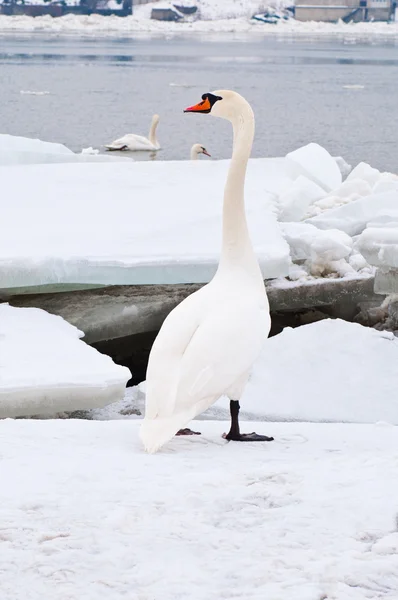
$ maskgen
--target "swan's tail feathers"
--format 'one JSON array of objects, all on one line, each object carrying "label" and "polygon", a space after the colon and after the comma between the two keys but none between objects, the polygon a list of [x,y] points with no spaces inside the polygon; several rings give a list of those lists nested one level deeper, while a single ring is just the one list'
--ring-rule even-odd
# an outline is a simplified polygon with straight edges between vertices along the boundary
[{"label": "swan's tail feathers", "polygon": [[121,151],[126,150],[128,149],[127,145],[106,145],[105,148],[109,151]]},{"label": "swan's tail feathers", "polygon": [[193,416],[189,410],[166,418],[144,419],[140,429],[140,438],[144,446],[145,451],[149,453],[155,453],[165,444],[175,436],[178,430],[184,427],[192,420]]}]

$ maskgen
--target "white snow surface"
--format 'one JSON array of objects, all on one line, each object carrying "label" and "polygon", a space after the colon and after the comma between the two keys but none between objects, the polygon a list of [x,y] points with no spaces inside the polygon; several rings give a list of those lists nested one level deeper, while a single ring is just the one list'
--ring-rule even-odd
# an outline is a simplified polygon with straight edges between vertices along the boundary
[{"label": "white snow surface", "polygon": [[280,195],[278,200],[280,209],[279,221],[299,221],[304,218],[310,205],[325,196],[325,190],[306,176],[300,175],[285,192]]},{"label": "white snow surface", "polygon": [[286,329],[279,335],[267,340],[242,398],[242,409],[246,414],[262,416],[272,420],[335,421],[362,423],[372,423],[384,421],[398,425],[398,404],[395,391],[398,385],[398,372],[396,368],[398,357],[398,340],[391,332],[382,332],[353,323],[340,320],[325,319],[296,329]]},{"label": "white snow surface", "polygon": [[363,255],[370,264],[380,267],[394,268],[398,268],[398,219],[394,222],[390,223],[388,227],[369,227],[365,229],[359,237],[356,243],[356,247]]},{"label": "white snow surface", "polygon": [[[190,161],[138,162],[133,166],[129,158],[99,155],[90,147],[76,155],[63,146],[29,139],[4,136],[16,148],[2,154],[0,142],[0,174],[3,187],[14,200],[6,205],[0,225],[0,288],[35,286],[51,283],[110,284],[206,282],[214,275],[220,251],[222,198],[229,161],[208,161],[202,164]],[[347,236],[357,235],[369,224],[390,222],[397,212],[398,177],[390,173],[382,173],[361,162],[342,183],[342,173],[350,168],[342,158],[334,158],[318,144],[311,143],[278,159],[250,159],[246,195],[249,227],[265,278],[288,276],[296,281],[321,276],[350,277],[370,273],[370,268],[362,258],[357,259],[345,249],[353,247]],[[288,223],[290,254],[275,220]],[[112,166],[55,164],[64,162],[113,162]],[[299,247],[307,249],[300,259],[295,249]],[[22,244],[13,231],[24,232]],[[306,260],[306,265],[292,265],[291,261]],[[129,164],[114,166],[115,161]]]},{"label": "white snow surface", "polygon": [[[224,10],[228,0],[224,0],[224,4],[220,10],[216,8],[216,15],[224,15],[223,19],[218,16],[215,20],[205,20],[207,14],[211,15],[213,0],[207,0],[207,7],[203,7],[203,17],[194,22],[178,23],[151,20],[148,5],[136,6],[132,16],[121,18],[117,16],[105,17],[96,14],[88,16],[82,15],[66,15],[62,17],[53,18],[49,16],[37,17],[0,15],[0,31],[9,31],[30,32],[35,31],[61,33],[77,33],[85,35],[123,36],[130,33],[153,34],[192,34],[204,32],[215,33],[223,32],[234,33],[254,33],[272,35],[301,36],[327,36],[334,35],[350,41],[360,37],[394,38],[398,37],[398,23],[370,22],[346,24],[340,21],[336,23],[308,22],[302,22],[291,19],[285,21],[281,19],[277,24],[265,24],[251,19],[246,16],[235,18],[226,18]],[[248,14],[244,4],[242,9],[238,8],[239,12]]]},{"label": "white snow surface", "polygon": [[92,148],[83,149],[81,154],[76,154],[62,144],[43,141],[39,139],[33,139],[20,136],[14,136],[6,134],[0,134],[0,165],[48,164],[55,163],[96,162],[116,162],[129,161],[126,157],[99,155],[99,151]]},{"label": "white snow surface", "polygon": [[0,152],[4,153],[25,152],[41,154],[73,155],[73,152],[63,144],[48,142],[37,139],[28,138],[21,136],[15,136],[7,134],[0,134]]},{"label": "white snow surface", "polygon": [[315,143],[309,143],[307,145],[287,154],[286,158],[300,165],[303,169],[305,174],[316,183],[328,192],[341,185],[342,181],[342,175],[339,167],[336,161],[329,153],[326,149]]},{"label": "white snow surface", "polygon": [[285,239],[290,247],[292,260],[306,260],[328,262],[343,259],[351,254],[353,243],[351,237],[339,230],[332,230],[323,231],[311,225],[303,223],[281,223],[280,226]]},{"label": "white snow surface", "polygon": [[127,368],[114,364],[111,358],[102,354],[82,341],[83,333],[59,317],[35,308],[16,308],[6,304],[0,304],[0,418],[42,414],[105,406],[123,398],[126,384],[131,375]]},{"label": "white snow surface", "polygon": [[174,438],[163,452],[153,456],[144,454],[138,440],[138,421],[95,422],[72,420],[44,421],[8,420],[0,422],[1,459],[0,464],[0,489],[2,557],[2,600],[67,600],[114,600],[124,597],[134,600],[230,600],[290,600],[396,600],[398,585],[397,481],[398,455],[398,429],[384,425],[350,425],[294,423],[244,424],[248,431],[256,430],[275,436],[273,444],[225,443],[220,437],[228,423],[202,422],[202,436]]},{"label": "white snow surface", "polygon": [[[221,218],[223,193],[229,160],[204,162],[198,161],[137,162],[106,164],[35,165],[0,167],[1,186],[14,199],[3,206],[0,227],[0,288],[57,283],[114,284],[204,282],[211,279],[218,263],[221,245]],[[276,218],[275,193],[288,186],[301,170],[284,159],[251,159],[249,166],[245,193],[249,228],[265,279],[286,275],[290,264],[289,249],[281,234]]]},{"label": "white snow surface", "polygon": [[387,192],[375,193],[365,196],[323,212],[317,216],[307,219],[307,223],[312,224],[321,229],[339,229],[351,236],[359,235],[366,227],[369,223],[388,223],[393,221],[398,222],[398,184],[396,188]]}]

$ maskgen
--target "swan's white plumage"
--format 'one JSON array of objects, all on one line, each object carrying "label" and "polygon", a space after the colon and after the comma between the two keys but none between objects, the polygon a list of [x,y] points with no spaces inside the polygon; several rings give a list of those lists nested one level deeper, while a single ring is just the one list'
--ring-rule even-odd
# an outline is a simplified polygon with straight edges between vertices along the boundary
[{"label": "swan's white plumage", "polygon": [[254,120],[250,106],[240,95],[228,91],[213,92],[223,97],[224,105],[219,107],[215,113],[232,121],[234,126],[234,149],[224,199],[223,224],[223,247],[219,269],[211,282],[184,300],[168,315],[152,347],[147,370],[146,403],[146,414],[139,434],[147,452],[155,452],[196,416],[205,410],[224,394],[235,400],[239,399],[247,380],[252,365],[258,356],[270,329],[269,306],[260,270],[251,246],[246,224],[243,201],[243,184],[254,132]]},{"label": "swan's white plumage", "polygon": [[191,147],[190,156],[191,160],[198,160],[198,155],[200,154],[204,154],[210,157],[210,155],[207,151],[201,144],[197,143]]},{"label": "swan's white plumage", "polygon": [[117,151],[118,150],[141,151],[156,151],[161,148],[156,136],[156,131],[159,120],[159,115],[153,115],[149,133],[147,138],[143,136],[135,134],[128,134],[114,141],[105,147],[109,150]]}]

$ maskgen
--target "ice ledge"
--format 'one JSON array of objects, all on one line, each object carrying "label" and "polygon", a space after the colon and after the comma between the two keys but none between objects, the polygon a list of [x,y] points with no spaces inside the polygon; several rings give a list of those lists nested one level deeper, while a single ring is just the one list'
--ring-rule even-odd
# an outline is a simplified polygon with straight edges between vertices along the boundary
[{"label": "ice ledge", "polygon": [[[28,307],[38,307],[60,316],[84,331],[87,344],[126,337],[142,333],[157,331],[170,311],[186,297],[202,286],[198,284],[175,285],[114,286],[82,291],[12,296],[3,294],[3,300],[7,299],[13,306]],[[272,312],[291,311],[346,303],[352,306],[373,297],[374,276],[369,275],[364,277],[335,279],[314,279],[303,282],[289,282],[285,278],[266,282],[266,288]]]}]

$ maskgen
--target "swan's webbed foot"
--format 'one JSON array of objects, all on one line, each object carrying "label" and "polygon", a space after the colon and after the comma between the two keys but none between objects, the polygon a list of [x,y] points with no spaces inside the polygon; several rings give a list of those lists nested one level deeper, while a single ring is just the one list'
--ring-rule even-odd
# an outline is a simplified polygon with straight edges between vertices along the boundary
[{"label": "swan's webbed foot", "polygon": [[222,437],[228,440],[246,442],[267,442],[274,441],[274,438],[263,435],[258,434],[254,432],[245,434],[230,432],[227,434],[224,433]]},{"label": "swan's webbed foot", "polygon": [[240,408],[239,401],[230,400],[231,427],[229,433],[227,434],[224,433],[222,437],[227,440],[235,441],[248,442],[269,442],[274,440],[274,438],[258,434],[254,432],[246,434],[240,433],[239,421],[238,417]]},{"label": "swan's webbed foot", "polygon": [[189,435],[201,435],[201,433],[200,432],[192,431],[191,429],[187,428],[179,430],[176,434],[176,436]]}]

